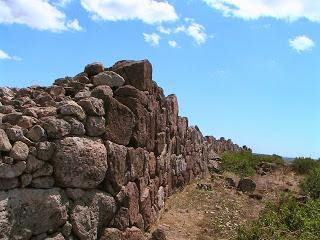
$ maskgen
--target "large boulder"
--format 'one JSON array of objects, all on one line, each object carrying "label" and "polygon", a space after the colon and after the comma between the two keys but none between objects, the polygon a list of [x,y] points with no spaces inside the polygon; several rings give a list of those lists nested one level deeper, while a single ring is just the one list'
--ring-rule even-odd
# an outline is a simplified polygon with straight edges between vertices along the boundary
[{"label": "large boulder", "polygon": [[94,63],[89,64],[85,66],[84,72],[88,75],[89,79],[92,76],[99,74],[99,73],[104,71],[104,67],[102,63],[98,62],[94,62]]},{"label": "large boulder", "polygon": [[68,137],[56,142],[56,151],[52,160],[54,169],[54,174],[56,182],[63,187],[86,188],[96,188],[103,180],[107,170],[107,152],[105,147],[99,139],[79,137]]},{"label": "large boulder", "polygon": [[129,141],[130,141],[134,126],[135,126],[135,117],[131,110],[127,107],[119,102],[115,98],[109,97],[107,101],[105,101],[107,111],[106,118],[106,139],[121,145],[128,145]]},{"label": "large boulder", "polygon": [[122,76],[125,80],[125,84],[134,86],[138,89],[143,91],[147,91],[151,92],[153,87],[152,78],[152,67],[151,63],[147,60],[144,60],[140,61],[120,61],[115,64],[112,68],[112,70]]},{"label": "large boulder", "polygon": [[116,211],[116,203],[113,197],[106,193],[99,191],[93,190],[85,193],[79,198],[75,201],[73,207],[71,211],[71,222],[73,227],[73,231],[77,237],[81,240],[96,240],[101,234],[103,228],[107,226],[113,217]]},{"label": "large boulder", "polygon": [[240,180],[237,187],[239,191],[246,192],[253,192],[256,188],[256,184],[252,179],[248,178],[244,178]]},{"label": "large boulder", "polygon": [[106,85],[110,86],[111,87],[118,87],[122,86],[125,82],[125,80],[118,74],[114,72],[110,71],[104,71],[106,72],[102,72],[92,78],[92,81],[95,86]]},{"label": "large boulder", "polygon": [[20,189],[10,190],[6,192],[0,191],[0,239],[30,239],[32,235],[38,235],[50,231],[54,232],[65,223],[68,217],[67,214],[68,203],[64,194],[61,190],[56,188],[48,190],[32,189]]}]

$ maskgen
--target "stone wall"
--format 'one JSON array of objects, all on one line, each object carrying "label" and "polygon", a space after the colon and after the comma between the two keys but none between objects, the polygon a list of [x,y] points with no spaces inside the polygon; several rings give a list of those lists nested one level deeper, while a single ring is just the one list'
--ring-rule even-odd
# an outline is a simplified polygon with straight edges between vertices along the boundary
[{"label": "stone wall", "polygon": [[148,60],[141,61],[120,61],[110,68],[106,68],[100,63],[88,64],[82,73],[75,76],[57,79],[51,87],[34,86],[20,89],[0,88],[0,239],[79,239],[83,240],[100,239],[143,239],[142,230],[148,230],[158,217],[166,198],[179,188],[187,184],[195,178],[204,177],[208,171],[208,161],[224,151],[241,151],[242,149],[228,140],[203,137],[198,127],[189,127],[187,118],[178,116],[178,102],[175,95],[165,96],[162,89],[152,80],[152,66]]}]

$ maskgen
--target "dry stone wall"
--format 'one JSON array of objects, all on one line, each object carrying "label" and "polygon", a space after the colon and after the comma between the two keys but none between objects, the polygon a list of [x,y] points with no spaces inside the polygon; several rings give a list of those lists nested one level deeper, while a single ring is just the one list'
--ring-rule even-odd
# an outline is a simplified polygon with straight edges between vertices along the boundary
[{"label": "dry stone wall", "polygon": [[99,239],[143,239],[143,231],[148,230],[156,220],[168,196],[194,179],[204,177],[208,171],[208,161],[224,151],[241,151],[242,149],[230,141],[203,136],[198,128],[189,126],[187,118],[179,116],[178,102],[175,95],[165,96],[162,89],[152,79],[152,66],[149,61],[121,61],[106,69],[100,62],[87,65],[82,73],[75,76],[57,79],[51,87],[34,86],[20,89],[14,88],[0,88],[0,239],[20,240],[29,239],[49,239],[53,240],[72,239],[90,240]]}]

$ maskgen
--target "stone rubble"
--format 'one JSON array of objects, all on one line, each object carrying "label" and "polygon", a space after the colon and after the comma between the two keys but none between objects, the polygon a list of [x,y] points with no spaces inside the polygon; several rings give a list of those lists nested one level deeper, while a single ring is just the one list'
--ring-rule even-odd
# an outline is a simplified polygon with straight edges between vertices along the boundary
[{"label": "stone rubble", "polygon": [[[218,168],[215,161],[219,159],[218,155],[226,151],[240,151],[244,150],[230,140],[204,137],[197,126],[189,126],[187,118],[179,116],[179,106],[175,95],[165,96],[163,90],[152,79],[152,64],[147,60],[140,61],[121,61],[106,69],[102,63],[93,63],[86,66],[83,72],[75,76],[57,79],[51,87],[34,86],[26,88],[0,88],[0,239],[8,240],[51,239],[57,240],[68,239],[93,240],[97,239],[130,240],[144,240],[144,231],[148,230],[157,220],[167,198],[177,190],[196,178],[205,177],[208,173],[208,166]],[[153,235],[153,239],[165,239],[160,232]]]}]

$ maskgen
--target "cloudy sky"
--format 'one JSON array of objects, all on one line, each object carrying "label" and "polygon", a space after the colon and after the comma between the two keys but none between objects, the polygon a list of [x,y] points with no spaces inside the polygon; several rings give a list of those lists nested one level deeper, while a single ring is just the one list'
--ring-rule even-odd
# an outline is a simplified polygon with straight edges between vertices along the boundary
[{"label": "cloudy sky", "polygon": [[0,0],[0,86],[9,86],[22,87],[30,85],[50,85],[56,78],[67,75],[71,76],[83,70],[85,64],[95,61],[103,61],[107,67],[120,59],[149,59],[154,65],[154,78],[165,90],[166,94],[176,93],[179,99],[181,115],[188,116],[191,124],[197,124],[204,134],[231,138],[241,145],[246,144],[261,153],[275,153],[287,156],[307,156],[320,157],[320,49],[320,1],[309,0],[153,0]]}]

